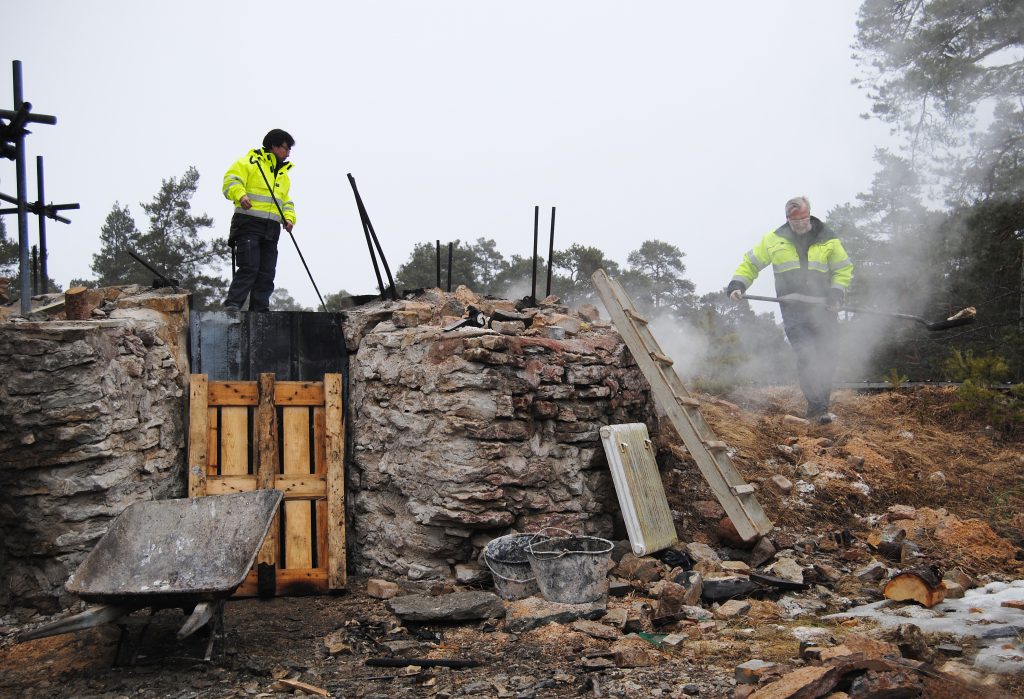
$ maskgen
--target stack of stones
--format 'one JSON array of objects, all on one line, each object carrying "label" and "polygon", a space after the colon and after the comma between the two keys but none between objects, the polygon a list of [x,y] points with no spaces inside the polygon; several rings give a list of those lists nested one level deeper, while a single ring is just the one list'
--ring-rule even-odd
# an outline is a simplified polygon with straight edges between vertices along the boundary
[{"label": "stack of stones", "polygon": [[[481,549],[490,539],[514,531],[528,532],[551,526],[586,535],[610,536],[618,507],[598,432],[603,425],[652,420],[648,385],[618,334],[590,308],[573,315],[553,301],[517,314],[510,302],[487,301],[461,288],[453,297],[436,290],[424,298],[394,305],[389,316],[378,313],[376,325],[362,334],[351,364],[350,436],[354,449],[349,488],[353,502],[353,556],[359,573],[412,580],[470,579]],[[451,328],[470,305],[491,319],[488,327]]]},{"label": "stack of stones", "polygon": [[0,524],[0,610],[52,612],[79,601],[63,590],[63,584],[117,515],[132,502],[184,496],[184,392],[187,379],[180,368],[184,358],[181,348],[160,335],[175,324],[157,320],[168,311],[187,318],[186,296],[163,298],[156,308],[136,308],[124,318],[84,322],[51,321],[0,324]]}]

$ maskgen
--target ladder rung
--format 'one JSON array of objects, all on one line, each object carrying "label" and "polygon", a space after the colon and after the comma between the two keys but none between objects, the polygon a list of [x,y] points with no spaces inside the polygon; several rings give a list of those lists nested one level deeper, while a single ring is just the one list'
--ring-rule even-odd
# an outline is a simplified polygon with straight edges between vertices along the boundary
[{"label": "ladder rung", "polygon": [[652,351],[650,355],[653,360],[662,364],[671,366],[674,362],[671,358],[661,353]]},{"label": "ladder rung", "polygon": [[741,485],[735,486],[730,486],[730,489],[734,495],[740,496],[745,495],[750,495],[754,494],[755,490],[754,485],[750,484],[745,484]]},{"label": "ladder rung", "polygon": [[687,397],[675,395],[676,400],[680,405],[695,408],[699,408],[700,402],[696,399],[691,397]]},{"label": "ladder rung", "polygon": [[709,440],[704,442],[704,445],[709,449],[727,449],[728,445],[726,442],[722,441]]},{"label": "ladder rung", "polygon": [[636,322],[645,325],[649,324],[648,320],[634,311],[624,307],[623,312],[627,317]]}]

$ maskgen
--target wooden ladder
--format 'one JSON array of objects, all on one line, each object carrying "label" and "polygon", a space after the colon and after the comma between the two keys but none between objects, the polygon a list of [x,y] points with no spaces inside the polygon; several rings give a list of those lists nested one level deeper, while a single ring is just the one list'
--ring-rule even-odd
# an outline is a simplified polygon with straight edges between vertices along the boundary
[{"label": "wooden ladder", "polygon": [[342,406],[342,375],[326,374],[323,381],[276,381],[273,373],[264,373],[255,381],[208,381],[207,374],[190,375],[188,493],[192,497],[274,488],[284,492],[283,502],[253,568],[234,596],[269,595],[266,584],[273,581],[273,595],[321,594],[346,587],[344,468],[344,416]]},{"label": "wooden ladder", "polygon": [[650,385],[656,402],[667,415],[741,537],[748,540],[770,532],[773,525],[763,511],[754,494],[754,486],[746,483],[733,464],[727,451],[728,445],[716,437],[701,415],[698,400],[691,397],[673,367],[673,360],[662,352],[650,329],[648,320],[638,313],[629,297],[618,283],[599,268],[592,276],[592,281],[612,320]]}]

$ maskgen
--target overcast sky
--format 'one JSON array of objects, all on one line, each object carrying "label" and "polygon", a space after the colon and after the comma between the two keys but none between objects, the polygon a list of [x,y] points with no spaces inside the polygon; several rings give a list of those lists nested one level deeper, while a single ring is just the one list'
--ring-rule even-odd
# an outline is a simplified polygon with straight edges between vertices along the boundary
[{"label": "overcast sky", "polygon": [[[171,3],[37,0],[6,3],[0,82],[0,109],[13,107],[11,60],[22,60],[24,95],[37,112],[58,116],[57,126],[34,125],[27,141],[29,198],[35,199],[35,155],[45,156],[46,198],[53,203],[79,202],[70,226],[48,221],[51,277],[64,286],[74,277],[90,277],[91,255],[99,250],[99,230],[115,201],[128,206],[141,229],[147,224],[139,203],[150,201],[163,180],[196,165],[202,178],[192,208],[215,218],[217,235],[226,235],[233,206],[220,193],[225,169],[276,126],[294,135],[292,188],[298,219],[294,232],[321,292],[375,293],[373,272],[346,173],[353,173],[392,270],[406,261],[415,243],[493,238],[503,254],[531,255],[534,204],[541,206],[542,248],[546,251],[550,206],[557,206],[556,249],[576,243],[598,246],[619,263],[644,240],[658,238],[678,246],[699,294],[724,288],[743,252],[761,235],[784,221],[783,204],[791,196],[806,193],[819,217],[870,187],[873,148],[891,143],[885,125],[859,118],[870,105],[850,82],[856,72],[851,50],[859,1],[610,2],[606,1],[239,3],[181,0]],[[290,241],[284,237],[277,281],[308,307],[317,299]],[[15,194],[15,164],[0,160],[0,192]],[[4,217],[10,234],[17,235],[16,216]],[[770,280],[761,280],[754,289],[770,293]],[[35,218],[30,216],[31,241],[37,241]]]}]

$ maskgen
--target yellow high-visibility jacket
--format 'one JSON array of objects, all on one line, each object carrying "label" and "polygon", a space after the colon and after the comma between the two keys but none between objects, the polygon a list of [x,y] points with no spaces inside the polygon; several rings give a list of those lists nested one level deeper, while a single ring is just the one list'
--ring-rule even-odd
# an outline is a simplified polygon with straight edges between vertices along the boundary
[{"label": "yellow high-visibility jacket", "polygon": [[793,293],[822,297],[829,297],[829,290],[833,289],[844,294],[849,287],[853,276],[853,264],[837,236],[819,219],[812,217],[812,230],[804,236],[799,236],[791,230],[788,223],[764,236],[757,245],[745,254],[730,283],[729,290],[740,288],[745,291],[753,282],[762,270],[770,264],[775,274],[776,296],[782,296]]},{"label": "yellow high-visibility jacket", "polygon": [[[235,203],[235,213],[282,222],[280,210],[284,210],[284,219],[293,224],[296,222],[294,202],[290,198],[290,178],[288,172],[292,167],[292,163],[287,161],[278,164],[276,157],[269,149],[253,149],[233,164],[225,174],[223,182],[223,192],[225,197]],[[251,209],[244,209],[239,203],[243,195],[248,195],[252,205]],[[268,186],[273,187],[273,194]]]}]

